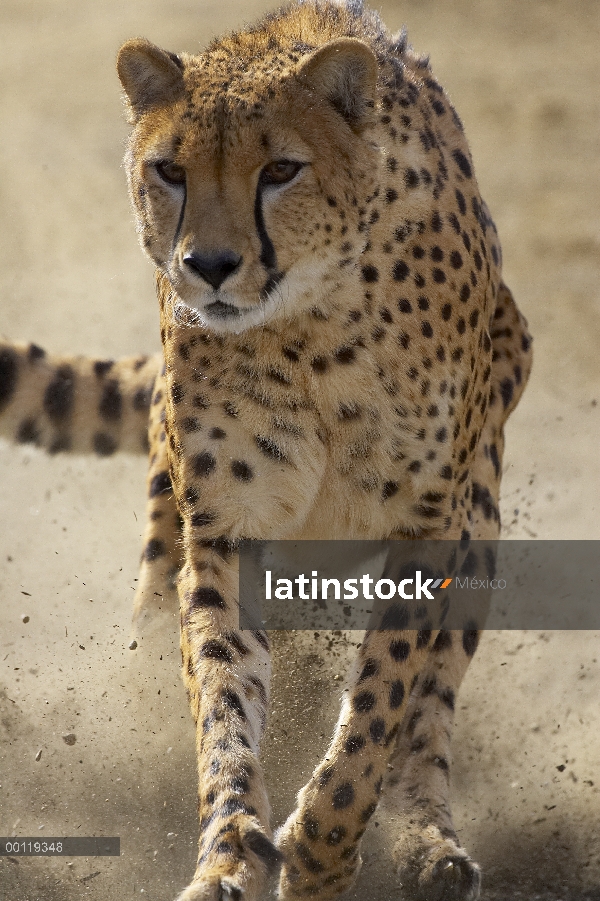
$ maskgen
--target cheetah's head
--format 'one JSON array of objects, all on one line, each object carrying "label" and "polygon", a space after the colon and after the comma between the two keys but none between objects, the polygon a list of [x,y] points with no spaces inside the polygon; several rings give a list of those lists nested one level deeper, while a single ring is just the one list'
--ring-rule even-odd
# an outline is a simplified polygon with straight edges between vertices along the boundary
[{"label": "cheetah's head", "polygon": [[183,319],[222,332],[240,332],[279,316],[294,317],[339,282],[358,260],[366,241],[366,213],[375,184],[380,151],[369,138],[374,106],[377,71],[376,59],[368,45],[348,37],[299,54],[279,51],[272,55],[216,45],[200,56],[175,56],[141,39],[125,43],[118,57],[118,70],[134,124],[126,159],[130,191],[142,245],[157,267],[167,276],[177,296],[175,311]]}]

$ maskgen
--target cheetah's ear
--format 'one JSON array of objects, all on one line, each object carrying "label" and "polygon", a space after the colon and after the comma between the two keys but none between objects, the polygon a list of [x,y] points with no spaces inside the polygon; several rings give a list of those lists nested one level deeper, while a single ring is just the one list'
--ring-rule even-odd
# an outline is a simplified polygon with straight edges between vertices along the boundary
[{"label": "cheetah's ear", "polygon": [[161,49],[144,39],[135,39],[127,42],[120,49],[117,60],[117,72],[127,97],[134,119],[152,107],[174,101],[183,93],[184,87],[182,72],[183,64],[177,56]]},{"label": "cheetah's ear", "polygon": [[370,48],[360,40],[349,38],[343,38],[330,42],[312,54],[299,70],[299,75],[314,90],[324,95],[334,108],[346,121],[353,131],[359,134],[371,123],[375,101],[378,67],[376,57]]}]

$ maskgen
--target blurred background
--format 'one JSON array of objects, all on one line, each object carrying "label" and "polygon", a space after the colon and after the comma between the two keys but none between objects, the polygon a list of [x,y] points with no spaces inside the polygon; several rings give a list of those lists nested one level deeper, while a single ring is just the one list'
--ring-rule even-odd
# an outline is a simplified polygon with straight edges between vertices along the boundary
[{"label": "blurred background", "polygon": [[[0,861],[0,898],[15,901],[145,898],[170,901],[193,873],[196,839],[196,786],[193,733],[180,680],[174,608],[165,611],[161,637],[135,654],[127,650],[130,611],[144,526],[144,459],[48,458],[33,450],[0,444],[0,835],[121,835],[121,858]],[[533,378],[508,426],[502,510],[506,538],[600,539],[599,419],[600,415],[600,233],[600,89],[598,45],[600,26],[597,0],[405,0],[376,4],[391,31],[406,23],[412,46],[431,55],[432,66],[465,122],[480,185],[497,224],[504,249],[505,276],[535,336]],[[137,245],[121,162],[127,133],[113,61],[126,38],[142,35],[170,50],[199,51],[213,36],[252,21],[271,4],[172,0],[4,0],[0,6],[0,334],[64,351],[115,356],[159,349],[152,271]],[[600,635],[592,633],[487,633],[458,700],[454,776],[455,818],[462,840],[485,870],[483,899],[540,898],[546,901],[599,901],[600,891]],[[279,635],[275,645],[276,684],[266,754],[275,822],[281,822],[326,744],[349,654],[360,638],[347,634],[313,639]],[[382,807],[368,833],[362,876],[351,898],[380,901],[399,896],[387,852],[394,839],[394,812]]]}]

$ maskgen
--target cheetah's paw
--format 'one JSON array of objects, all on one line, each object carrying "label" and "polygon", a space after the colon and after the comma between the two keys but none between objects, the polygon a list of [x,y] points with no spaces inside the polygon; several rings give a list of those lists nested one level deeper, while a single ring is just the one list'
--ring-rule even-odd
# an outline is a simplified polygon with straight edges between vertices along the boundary
[{"label": "cheetah's paw", "polygon": [[241,886],[219,877],[211,879],[203,879],[195,880],[177,897],[176,901],[243,901],[249,901],[249,897]]},{"label": "cheetah's paw", "polygon": [[268,837],[258,828],[251,827],[244,829],[237,851],[231,846],[232,853],[224,854],[218,865],[200,865],[190,885],[182,891],[175,901],[260,901],[267,876],[277,870],[281,861],[281,856]]},{"label": "cheetah's paw", "polygon": [[418,850],[407,856],[406,840],[400,840],[395,849],[395,858],[399,860],[398,873],[403,891],[411,901],[470,901],[477,901],[480,892],[481,874],[479,866],[470,858],[465,850],[457,845],[452,839],[444,839],[436,826],[429,826],[424,830]]}]

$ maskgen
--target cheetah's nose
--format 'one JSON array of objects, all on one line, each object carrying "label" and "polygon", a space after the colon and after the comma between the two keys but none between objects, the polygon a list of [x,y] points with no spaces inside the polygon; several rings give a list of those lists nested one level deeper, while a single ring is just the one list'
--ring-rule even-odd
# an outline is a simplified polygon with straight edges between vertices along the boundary
[{"label": "cheetah's nose", "polygon": [[182,259],[185,265],[214,288],[218,289],[226,279],[236,271],[242,261],[242,257],[230,250],[226,250],[204,255],[197,252],[186,253]]}]

